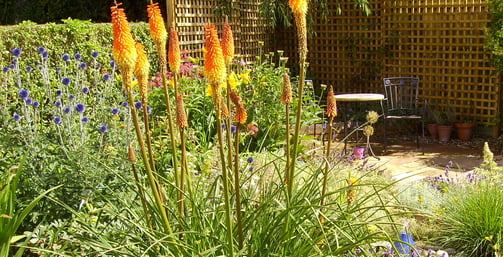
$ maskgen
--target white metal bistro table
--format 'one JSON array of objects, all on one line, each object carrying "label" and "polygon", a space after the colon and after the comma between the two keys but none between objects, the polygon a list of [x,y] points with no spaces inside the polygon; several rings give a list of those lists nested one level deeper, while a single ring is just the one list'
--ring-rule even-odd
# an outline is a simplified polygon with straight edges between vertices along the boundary
[{"label": "white metal bistro table", "polygon": [[[381,108],[381,114],[384,113],[383,101],[386,97],[382,94],[376,93],[353,93],[349,94],[341,94],[335,95],[336,101],[343,102],[371,102],[375,101],[375,102],[379,101]],[[344,128],[344,153],[346,153],[347,147],[347,142],[348,138],[345,138],[348,136],[347,125],[347,115],[346,117],[347,110],[341,109],[342,114],[343,112]],[[371,146],[369,142],[367,142],[367,146],[372,156],[379,159],[374,153]]]}]

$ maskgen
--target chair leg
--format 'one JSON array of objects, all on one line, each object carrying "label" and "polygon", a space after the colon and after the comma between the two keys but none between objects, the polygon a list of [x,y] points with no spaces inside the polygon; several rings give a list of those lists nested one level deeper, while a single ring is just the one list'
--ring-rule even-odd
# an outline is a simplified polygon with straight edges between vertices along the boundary
[{"label": "chair leg", "polygon": [[384,116],[383,123],[383,135],[384,139],[383,152],[386,153],[387,147],[387,135],[386,130],[387,124],[387,120]]}]

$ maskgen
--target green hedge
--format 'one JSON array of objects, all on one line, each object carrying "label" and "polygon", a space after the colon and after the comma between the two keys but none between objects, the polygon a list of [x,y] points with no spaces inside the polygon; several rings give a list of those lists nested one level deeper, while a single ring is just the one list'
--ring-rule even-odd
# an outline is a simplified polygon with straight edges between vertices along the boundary
[{"label": "green hedge", "polygon": [[[66,53],[73,57],[74,53],[80,53],[83,57],[84,61],[90,59],[92,51],[96,51],[100,54],[98,61],[105,64],[109,64],[112,47],[113,37],[110,23],[97,24],[87,21],[72,19],[65,19],[63,24],[48,23],[48,24],[39,25],[32,22],[23,22],[18,25],[0,27],[0,65],[5,66],[10,64],[13,57],[11,53],[13,48],[19,48],[23,51],[21,57],[24,63],[30,63],[34,64],[40,59],[40,55],[37,51],[38,47],[43,46],[49,53],[50,58],[54,64],[62,55]],[[142,23],[130,23],[131,30],[135,39],[145,45],[146,50],[149,55],[152,71],[157,71],[157,55],[155,51],[155,46],[152,41],[150,36],[148,23],[140,22]]]}]

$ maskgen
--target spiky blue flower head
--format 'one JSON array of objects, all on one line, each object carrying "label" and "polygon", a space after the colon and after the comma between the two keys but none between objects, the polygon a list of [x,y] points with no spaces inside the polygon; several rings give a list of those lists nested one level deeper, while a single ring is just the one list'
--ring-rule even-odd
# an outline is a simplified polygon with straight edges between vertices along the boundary
[{"label": "spiky blue flower head", "polygon": [[110,80],[110,75],[108,74],[104,74],[103,78],[105,82],[106,81]]},{"label": "spiky blue flower head", "polygon": [[109,130],[108,129],[106,125],[101,125],[99,129],[99,130],[101,133],[105,133]]},{"label": "spiky blue flower head", "polygon": [[237,129],[238,128],[234,125],[231,125],[231,133],[235,133]]},{"label": "spiky blue flower head", "polygon": [[81,122],[85,124],[87,124],[89,122],[89,118],[84,116],[83,118],[82,116]]},{"label": "spiky blue flower head", "polygon": [[68,114],[71,113],[71,108],[69,107],[64,107],[63,110],[63,112]]},{"label": "spiky blue flower head", "polygon": [[13,69],[16,67],[14,64],[10,64],[8,67],[8,68]]},{"label": "spiky blue flower head", "polygon": [[41,70],[44,68],[42,66],[38,66],[38,69]]},{"label": "spiky blue flower head", "polygon": [[96,51],[92,51],[91,55],[93,58],[97,58],[99,55],[100,54]]},{"label": "spiky blue flower head", "polygon": [[56,92],[56,96],[61,96],[62,94],[62,90],[57,90]]},{"label": "spiky blue flower head", "polygon": [[112,61],[111,60],[110,65],[112,68],[116,68],[117,66],[115,62],[116,61]]},{"label": "spiky blue flower head", "polygon": [[82,92],[86,94],[89,93],[89,88],[87,87],[83,87],[82,90]]},{"label": "spiky blue flower head", "polygon": [[31,105],[33,102],[34,101],[30,98],[26,98],[25,101],[25,102],[27,105]]},{"label": "spiky blue flower head", "polygon": [[224,123],[221,124],[222,129],[226,129],[226,124]]},{"label": "spiky blue flower head", "polygon": [[25,89],[21,89],[19,92],[19,96],[23,99],[25,99],[29,97],[29,91]]},{"label": "spiky blue flower head", "polygon": [[55,116],[53,120],[55,124],[59,124],[58,125],[62,123],[62,120],[60,116]]},{"label": "spiky blue flower head", "polygon": [[62,55],[62,60],[66,62],[70,60],[70,56],[69,55],[65,53],[65,54]]},{"label": "spiky blue flower head", "polygon": [[123,101],[122,103],[121,101],[121,106],[126,107],[130,106],[129,105],[127,101]]},{"label": "spiky blue flower head", "polygon": [[21,118],[21,116],[19,114],[15,113],[14,113],[12,117],[15,121],[19,121]]},{"label": "spiky blue flower head", "polygon": [[147,113],[150,114],[151,114],[151,107],[149,106],[147,106]]},{"label": "spiky blue flower head", "polygon": [[87,68],[87,64],[85,62],[81,62],[79,66],[79,69],[86,69]]},{"label": "spiky blue flower head", "polygon": [[77,103],[75,106],[75,110],[80,113],[83,113],[85,110],[85,105],[81,103]]},{"label": "spiky blue flower head", "polygon": [[5,73],[9,72],[9,67],[8,66],[4,66],[3,68],[3,72]]},{"label": "spiky blue flower head", "polygon": [[76,53],[75,52],[74,57],[76,60],[81,60],[82,57],[80,53]]},{"label": "spiky blue flower head", "polygon": [[47,51],[45,51],[42,53],[42,57],[44,58],[48,58],[49,54]]},{"label": "spiky blue flower head", "polygon": [[29,65],[26,67],[26,71],[30,72],[33,71],[33,67]]},{"label": "spiky blue flower head", "polygon": [[37,52],[41,54],[46,51],[44,47],[43,46],[39,46],[37,49]]},{"label": "spiky blue flower head", "polygon": [[36,101],[33,101],[32,105],[34,108],[38,108],[40,105],[40,103],[39,102],[35,100]]},{"label": "spiky blue flower head", "polygon": [[71,79],[67,77],[64,77],[62,80],[63,85],[66,85],[67,86],[71,84]]},{"label": "spiky blue flower head", "polygon": [[62,103],[59,101],[55,101],[54,104],[56,107],[61,108],[62,107]]},{"label": "spiky blue flower head", "polygon": [[111,112],[114,116],[115,115],[119,114],[119,109],[117,108],[112,108]]},{"label": "spiky blue flower head", "polygon": [[250,157],[247,158],[247,162],[250,164],[254,163],[255,159],[254,161],[254,158],[250,156]]},{"label": "spiky blue flower head", "polygon": [[17,48],[13,48],[15,49],[12,49],[12,55],[17,56],[15,57],[19,57],[20,56],[22,52],[21,49]]},{"label": "spiky blue flower head", "polygon": [[140,101],[136,101],[138,102],[135,102],[135,108],[137,109],[141,109],[142,107],[142,103]]},{"label": "spiky blue flower head", "polygon": [[76,98],[75,95],[71,94],[69,96],[69,100],[71,100],[71,101],[75,99]]}]

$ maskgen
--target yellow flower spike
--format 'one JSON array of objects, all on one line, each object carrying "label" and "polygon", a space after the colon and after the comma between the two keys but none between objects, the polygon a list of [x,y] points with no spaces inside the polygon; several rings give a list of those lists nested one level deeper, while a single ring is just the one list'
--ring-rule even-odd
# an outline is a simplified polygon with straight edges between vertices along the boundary
[{"label": "yellow flower spike", "polygon": [[308,1],[306,0],[289,0],[289,5],[292,10],[293,13],[296,14],[301,14],[306,15],[308,8]]},{"label": "yellow flower spike", "polygon": [[150,31],[151,36],[154,42],[159,45],[165,46],[167,41],[167,33],[161,11],[159,7],[159,3],[152,3],[154,4],[147,5],[147,11],[149,19]]},{"label": "yellow flower spike", "polygon": [[[226,69],[223,55],[221,46],[216,29],[214,25],[205,25],[205,46],[208,52],[207,52],[205,61],[204,66],[204,75],[213,87],[219,86],[225,81],[226,75]],[[217,93],[215,89],[213,93]]]},{"label": "yellow flower spike", "polygon": [[327,116],[333,118],[337,116],[337,110],[336,101],[334,93],[333,88],[331,85],[327,94],[327,110],[326,112]]},{"label": "yellow flower spike", "polygon": [[149,64],[147,55],[142,44],[138,42],[137,41],[135,45],[138,57],[137,59],[135,68],[134,73],[137,78],[139,86],[140,92],[142,99],[146,104],[146,102],[148,91],[148,84],[150,64]]},{"label": "yellow flower spike", "polygon": [[248,69],[247,71],[239,75],[240,78],[242,79],[244,84],[249,84],[250,78],[251,69]]},{"label": "yellow flower spike", "polygon": [[210,84],[207,84],[206,89],[206,96],[213,96],[213,90]]},{"label": "yellow flower spike", "polygon": [[308,0],[289,0],[289,5],[294,15],[296,25],[297,29],[298,45],[298,49],[301,59],[305,60],[307,53],[307,33],[306,16],[308,8]]},{"label": "yellow flower spike", "polygon": [[168,60],[169,66],[172,72],[176,74],[179,72],[181,64],[181,55],[178,34],[175,28],[171,27],[170,30],[169,43],[168,56]]},{"label": "yellow flower spike", "polygon": [[231,62],[234,57],[234,53],[235,49],[234,44],[233,33],[231,27],[229,23],[225,22],[223,26],[222,39],[222,48],[225,61],[226,64],[232,63]]},{"label": "yellow flower spike", "polygon": [[229,84],[231,89],[236,89],[237,87],[240,83],[240,82],[237,77],[237,75],[233,72],[229,75],[228,80],[228,84]]},{"label": "yellow flower spike", "polygon": [[125,78],[125,87],[128,92],[130,89],[128,84],[127,86],[128,80],[132,78],[132,73],[136,64],[137,53],[136,52],[135,42],[132,36],[126,16],[123,8],[118,7],[123,3],[119,3],[109,9],[111,10],[113,33],[113,48],[112,53],[115,60],[121,72]]},{"label": "yellow flower spike", "polygon": [[291,103],[292,101],[292,91],[290,77],[286,71],[283,76],[283,82],[282,99],[282,103],[284,104]]}]

